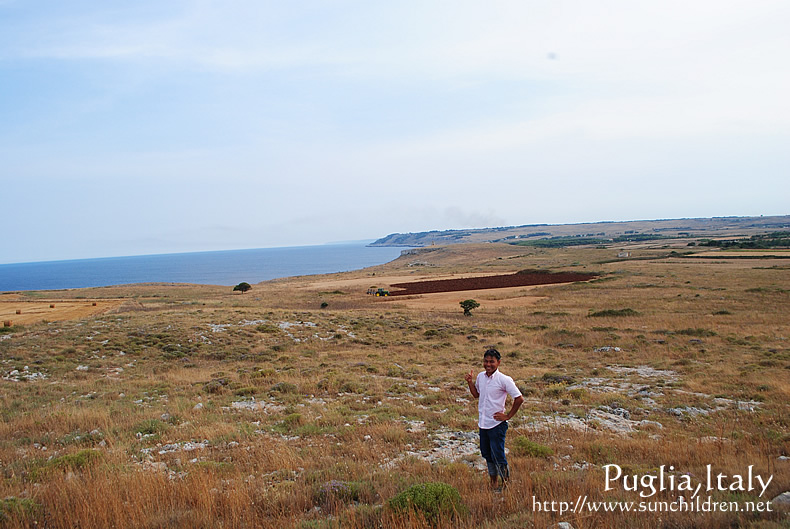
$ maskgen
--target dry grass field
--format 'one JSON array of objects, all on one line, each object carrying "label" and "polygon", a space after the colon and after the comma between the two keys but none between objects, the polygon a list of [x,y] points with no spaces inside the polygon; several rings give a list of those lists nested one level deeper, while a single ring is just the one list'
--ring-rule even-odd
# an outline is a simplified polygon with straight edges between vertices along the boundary
[{"label": "dry grass field", "polygon": [[[493,244],[427,248],[388,264],[355,272],[269,281],[242,295],[226,287],[150,284],[5,296],[2,307],[77,303],[91,309],[63,320],[50,316],[0,330],[0,527],[275,528],[374,528],[378,527],[549,528],[566,521],[576,528],[790,527],[786,511],[764,503],[790,489],[790,261],[765,255],[747,259],[687,258],[669,248],[639,244],[627,258],[618,258],[618,248],[539,249]],[[515,379],[527,401],[510,424],[508,445],[512,479],[503,493],[491,492],[476,443],[477,409],[462,377],[471,369],[482,370],[482,352],[493,344],[503,353],[501,370]],[[367,288],[413,280],[514,272],[526,269],[596,272],[599,278],[582,283],[386,298],[366,295]],[[448,484],[461,500],[439,496],[433,504],[404,510],[391,500],[412,486],[432,482]],[[696,499],[720,506],[715,512],[677,510],[680,482],[703,484]],[[621,480],[606,486],[606,465],[616,465],[636,482]],[[473,298],[482,305],[465,318],[458,301]],[[763,491],[754,475],[770,481]]]},{"label": "dry grass field", "polygon": [[38,299],[34,300],[24,299],[21,294],[7,295],[0,295],[0,322],[11,322],[11,325],[28,325],[44,321],[60,321],[80,319],[104,313],[118,307],[121,303],[116,300],[89,301],[77,300],[47,299]]}]

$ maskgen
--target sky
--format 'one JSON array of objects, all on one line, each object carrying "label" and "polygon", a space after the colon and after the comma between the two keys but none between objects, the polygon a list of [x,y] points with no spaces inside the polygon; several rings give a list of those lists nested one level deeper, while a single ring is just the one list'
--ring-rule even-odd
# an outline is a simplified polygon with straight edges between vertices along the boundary
[{"label": "sky", "polygon": [[595,0],[450,0],[307,0],[296,2],[257,0],[70,0],[0,0],[0,209],[4,225],[0,263],[317,244],[382,237],[395,232],[643,219],[790,214],[790,67],[790,3],[785,0]]}]

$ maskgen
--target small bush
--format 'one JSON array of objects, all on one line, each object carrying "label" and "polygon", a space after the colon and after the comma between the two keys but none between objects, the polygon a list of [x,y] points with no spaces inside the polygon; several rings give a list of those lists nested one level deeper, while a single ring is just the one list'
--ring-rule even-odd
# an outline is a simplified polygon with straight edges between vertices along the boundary
[{"label": "small bush", "polygon": [[100,432],[92,433],[82,432],[79,429],[64,436],[58,440],[58,443],[65,446],[68,445],[75,445],[79,444],[88,445],[94,445],[100,443],[104,436]]},{"label": "small bush", "polygon": [[568,384],[573,383],[573,379],[571,376],[567,375],[549,372],[543,374],[541,378],[545,382],[553,384],[558,384],[563,383]]},{"label": "small bush", "polygon": [[10,517],[9,515],[28,517],[35,515],[42,507],[32,499],[24,498],[9,497],[4,499],[0,500],[0,522],[4,522],[8,521]]},{"label": "small bush", "polygon": [[68,454],[54,458],[46,463],[47,469],[76,470],[87,468],[102,457],[98,450],[86,449],[72,454]]},{"label": "small bush", "polygon": [[149,419],[143,421],[137,425],[134,432],[144,435],[154,435],[163,433],[167,429],[167,425],[159,419]]},{"label": "small bush", "polygon": [[228,384],[227,380],[223,378],[218,378],[210,381],[203,386],[203,391],[210,394],[220,394],[225,392],[225,388]]},{"label": "small bush", "polygon": [[710,330],[699,328],[690,328],[677,331],[677,334],[688,336],[701,337],[705,337],[716,336],[716,332]]},{"label": "small bush", "polygon": [[275,375],[275,370],[271,368],[260,368],[248,375],[250,379],[265,378]]},{"label": "small bush", "polygon": [[587,394],[587,391],[583,388],[576,388],[569,390],[568,393],[570,397],[576,400],[580,400],[584,399]]},{"label": "small bush", "polygon": [[203,470],[211,474],[226,474],[231,472],[235,469],[232,463],[225,462],[209,461],[198,461],[195,465],[195,469]]},{"label": "small bush", "polygon": [[298,393],[298,386],[292,383],[284,382],[279,382],[271,387],[270,391],[274,392],[287,393]]},{"label": "small bush", "polygon": [[302,415],[298,413],[292,413],[282,418],[284,419],[273,426],[273,430],[280,433],[285,434],[289,433],[300,426],[304,423],[304,419]]},{"label": "small bush", "polygon": [[630,308],[624,308],[622,309],[608,309],[599,311],[591,312],[587,317],[614,317],[635,316],[640,313]]},{"label": "small bush", "polygon": [[318,502],[325,505],[333,502],[346,503],[359,500],[360,487],[359,483],[331,480],[321,485],[318,489],[316,494]]},{"label": "small bush", "polygon": [[514,453],[519,456],[542,458],[546,458],[553,455],[553,451],[550,447],[534,442],[523,436],[521,436],[515,439],[513,447]]},{"label": "small bush", "polygon": [[612,445],[600,441],[596,441],[584,446],[582,446],[580,452],[585,455],[585,459],[591,463],[596,464],[604,464],[613,462],[615,459],[615,450]]},{"label": "small bush", "polygon": [[468,512],[457,489],[448,484],[440,482],[430,482],[411,486],[388,501],[388,507],[399,513],[405,513],[412,510],[422,514],[428,521],[437,522],[442,518],[454,518],[458,516],[465,516]]},{"label": "small bush", "polygon": [[557,397],[565,393],[566,389],[566,384],[560,383],[554,383],[546,387],[544,391],[544,395],[551,397]]}]

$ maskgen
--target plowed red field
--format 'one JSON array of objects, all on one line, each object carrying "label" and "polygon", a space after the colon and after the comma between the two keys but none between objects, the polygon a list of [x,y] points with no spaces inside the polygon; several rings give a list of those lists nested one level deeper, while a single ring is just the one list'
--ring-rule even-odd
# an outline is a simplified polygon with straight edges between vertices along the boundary
[{"label": "plowed red field", "polygon": [[587,281],[595,278],[597,274],[569,272],[556,272],[523,271],[512,274],[480,277],[425,281],[391,284],[390,296],[396,296],[459,291],[502,288]]}]

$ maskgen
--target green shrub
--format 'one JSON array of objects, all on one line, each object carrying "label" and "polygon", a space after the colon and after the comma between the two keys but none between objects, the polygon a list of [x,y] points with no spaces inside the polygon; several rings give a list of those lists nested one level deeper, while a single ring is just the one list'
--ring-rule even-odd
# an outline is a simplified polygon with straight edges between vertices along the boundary
[{"label": "green shrub", "polygon": [[588,317],[614,317],[635,316],[640,314],[636,311],[630,308],[624,308],[622,309],[607,309],[599,311],[592,312],[588,314]]},{"label": "green shrub", "polygon": [[303,424],[303,416],[298,413],[291,413],[283,418],[282,422],[290,427],[293,426],[297,426]]},{"label": "green shrub", "polygon": [[235,286],[234,285],[233,291],[242,291],[240,292],[245,293],[248,291],[252,288],[250,284],[246,282],[242,282]]},{"label": "green shrub", "polygon": [[411,510],[421,513],[429,521],[436,522],[443,518],[452,518],[465,515],[469,512],[464,504],[458,491],[451,485],[440,482],[430,482],[411,486],[388,501],[388,507],[399,513],[404,513]]},{"label": "green shrub", "polygon": [[5,522],[10,519],[10,515],[28,517],[35,515],[42,507],[32,499],[24,498],[9,497],[4,499],[0,500],[0,522]]},{"label": "green shrub", "polygon": [[271,368],[260,368],[248,375],[250,379],[263,378],[271,377],[276,374],[275,370]]},{"label": "green shrub", "polygon": [[516,438],[513,444],[513,450],[516,455],[527,457],[546,458],[553,455],[553,451],[550,447],[534,442],[523,436]]},{"label": "green shrub", "polygon": [[469,299],[459,302],[460,305],[463,310],[463,314],[466,316],[472,316],[471,311],[479,307],[480,307],[480,303],[473,299]]},{"label": "green shrub", "polygon": [[581,400],[586,396],[587,392],[584,388],[575,388],[570,390],[569,389],[568,393],[570,397],[576,400]]},{"label": "green shrub", "polygon": [[103,457],[98,450],[87,449],[71,454],[67,454],[54,458],[46,463],[47,469],[76,470],[86,468]]},{"label": "green shrub", "polygon": [[363,393],[364,389],[356,382],[352,381],[343,381],[338,390],[343,393]]},{"label": "green shrub", "polygon": [[58,440],[58,443],[65,446],[74,444],[93,445],[98,444],[103,439],[103,435],[99,432],[93,433],[88,433],[77,430],[64,436]]},{"label": "green shrub", "polygon": [[582,446],[580,452],[584,455],[586,460],[594,464],[604,464],[613,462],[615,459],[616,452],[613,446],[604,442],[596,441],[584,446]]},{"label": "green shrub", "polygon": [[360,484],[355,482],[347,482],[335,480],[331,480],[321,485],[316,492],[316,498],[319,503],[325,505],[334,502],[345,503],[349,503],[353,501],[359,501],[360,491]]},{"label": "green shrub", "polygon": [[299,389],[297,385],[287,382],[280,382],[273,385],[270,391],[274,392],[289,393],[298,393]]},{"label": "green shrub", "polygon": [[203,385],[203,390],[205,393],[214,394],[221,394],[225,392],[225,388],[228,384],[227,380],[222,378],[218,378],[210,381]]},{"label": "green shrub", "polygon": [[234,464],[226,462],[208,461],[199,461],[195,464],[195,468],[206,471],[207,473],[216,474],[226,474],[232,472],[234,469]]},{"label": "green shrub", "polygon": [[717,332],[706,329],[700,328],[687,328],[689,329],[684,329],[677,331],[677,334],[688,336],[705,337],[716,336]]},{"label": "green shrub", "polygon": [[163,433],[167,429],[167,425],[159,419],[149,419],[143,421],[137,425],[134,432],[144,435],[154,435]]},{"label": "green shrub", "polygon": [[544,391],[544,395],[550,397],[557,397],[565,393],[566,389],[566,384],[560,383],[555,383],[547,386]]},{"label": "green shrub", "polygon": [[559,384],[564,383],[569,384],[573,382],[573,377],[567,375],[550,372],[547,372],[542,375],[541,379],[545,382],[552,384]]}]

